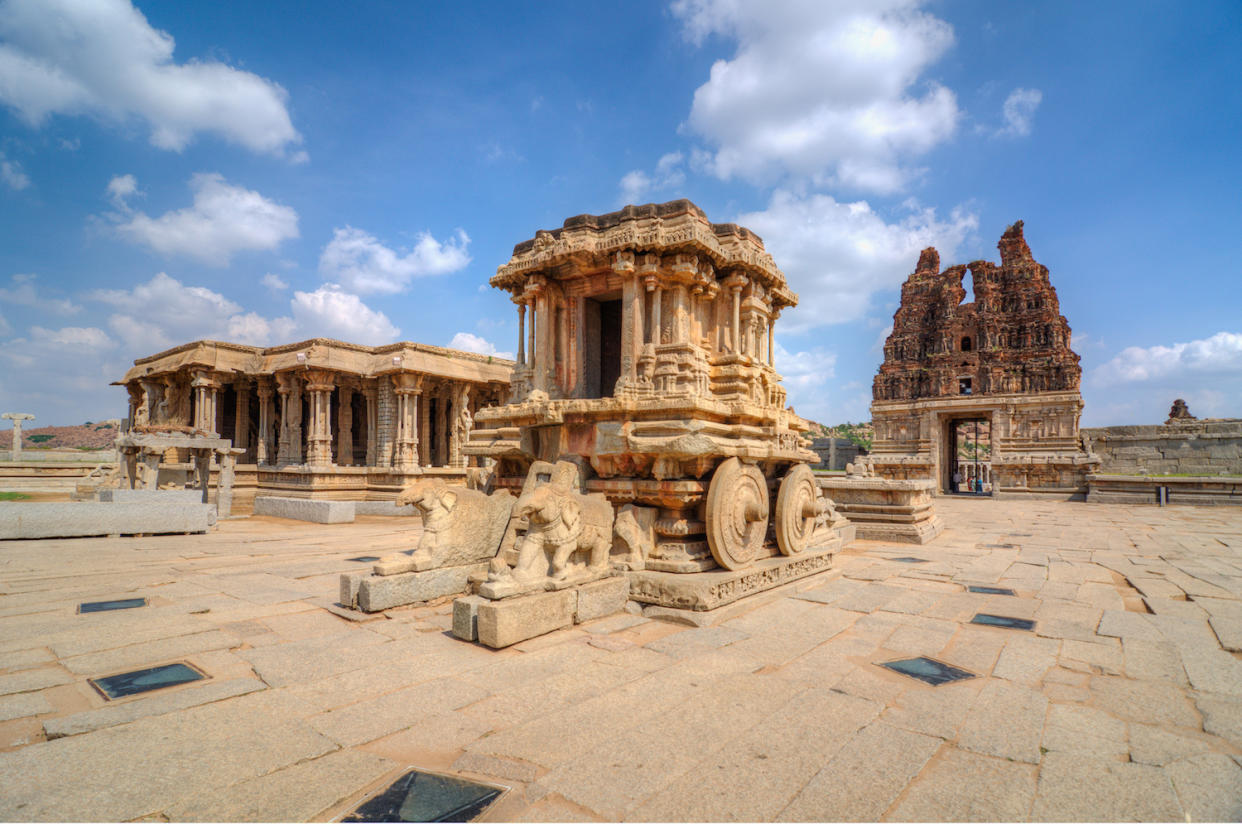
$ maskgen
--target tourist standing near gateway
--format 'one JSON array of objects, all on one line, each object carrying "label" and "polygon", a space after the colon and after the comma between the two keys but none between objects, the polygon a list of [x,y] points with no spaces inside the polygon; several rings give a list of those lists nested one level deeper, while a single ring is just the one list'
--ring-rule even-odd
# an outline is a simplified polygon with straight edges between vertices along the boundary
[{"label": "tourist standing near gateway", "polygon": [[[981,260],[939,271],[939,255],[933,247],[923,250],[915,270],[904,283],[900,305],[884,348],[884,360],[873,383],[872,421],[875,431],[872,453],[877,474],[894,479],[930,478],[944,491],[951,490],[958,467],[958,430],[962,423],[979,421],[990,437],[990,453],[984,466],[996,495],[1034,494],[1081,499],[1087,491],[1087,476],[1100,462],[1083,447],[1078,427],[1082,408],[1079,358],[1070,348],[1071,329],[1062,315],[1047,269],[1032,258],[1020,220],[1005,231],[999,243],[1000,266]],[[975,302],[964,303],[963,277],[969,268]]]}]

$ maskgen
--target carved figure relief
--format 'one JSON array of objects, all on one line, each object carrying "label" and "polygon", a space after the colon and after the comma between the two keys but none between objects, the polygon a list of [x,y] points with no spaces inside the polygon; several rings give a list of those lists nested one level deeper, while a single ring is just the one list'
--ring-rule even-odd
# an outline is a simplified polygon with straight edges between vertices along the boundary
[{"label": "carved figure relief", "polygon": [[502,491],[489,495],[479,491],[458,486],[450,486],[438,479],[423,479],[406,488],[398,498],[398,505],[414,505],[422,517],[423,532],[418,545],[412,554],[398,553],[384,557],[373,566],[376,575],[391,575],[480,562],[494,557],[498,550],[514,505],[514,498],[508,491]]}]

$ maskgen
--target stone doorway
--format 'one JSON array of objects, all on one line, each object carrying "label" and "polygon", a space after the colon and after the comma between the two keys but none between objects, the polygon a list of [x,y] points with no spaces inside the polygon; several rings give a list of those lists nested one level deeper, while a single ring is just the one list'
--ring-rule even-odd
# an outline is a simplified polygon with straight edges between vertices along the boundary
[{"label": "stone doorway", "polygon": [[992,453],[991,416],[974,416],[949,418],[944,425],[944,449],[940,452],[948,459],[942,462],[941,490],[946,493],[982,496],[991,496],[994,486],[991,463]]},{"label": "stone doorway", "polygon": [[621,373],[622,302],[619,297],[615,299],[586,299],[585,305],[583,397],[590,398],[611,397]]}]

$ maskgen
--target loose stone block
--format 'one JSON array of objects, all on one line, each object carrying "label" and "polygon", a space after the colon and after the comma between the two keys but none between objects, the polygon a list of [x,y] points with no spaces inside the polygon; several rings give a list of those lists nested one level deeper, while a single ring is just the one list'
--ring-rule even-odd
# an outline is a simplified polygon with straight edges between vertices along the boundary
[{"label": "loose stone block", "polygon": [[552,592],[539,593],[480,604],[478,608],[478,641],[484,645],[499,649],[561,628],[573,626],[577,595],[572,589]]},{"label": "loose stone block", "polygon": [[360,572],[358,573],[345,573],[340,576],[339,593],[339,604],[344,607],[351,608],[357,608],[358,602],[358,593],[362,582],[370,573]]},{"label": "loose stone block", "polygon": [[[360,580],[357,598],[357,607],[366,612],[375,612],[407,604],[423,602],[446,596],[466,593],[471,574],[483,574],[487,568],[487,563],[481,563],[388,576],[369,575]],[[342,580],[342,591],[347,584]]]},{"label": "loose stone block", "polygon": [[31,539],[167,533],[205,533],[213,522],[214,506],[200,503],[127,502],[123,503],[79,502],[8,502],[0,510],[0,539]]},{"label": "loose stone block", "polygon": [[254,502],[254,514],[327,524],[353,522],[355,518],[355,501],[316,500],[270,496],[258,496]]},{"label": "loose stone block", "polygon": [[629,580],[622,576],[585,584],[576,589],[577,603],[575,623],[581,623],[621,612],[629,598]]},{"label": "loose stone block", "polygon": [[99,493],[99,501],[109,503],[135,502],[146,503],[183,503],[190,504],[203,503],[203,491],[198,489],[171,489],[165,490],[143,489],[101,489]]},{"label": "loose stone block", "polygon": [[455,637],[467,641],[476,641],[478,637],[477,625],[479,605],[489,603],[489,599],[474,595],[456,599],[453,603],[453,615],[452,632]]},{"label": "loose stone block", "polygon": [[399,506],[396,501],[355,501],[354,506],[356,515],[406,516],[415,516],[419,514],[418,510],[412,505]]}]

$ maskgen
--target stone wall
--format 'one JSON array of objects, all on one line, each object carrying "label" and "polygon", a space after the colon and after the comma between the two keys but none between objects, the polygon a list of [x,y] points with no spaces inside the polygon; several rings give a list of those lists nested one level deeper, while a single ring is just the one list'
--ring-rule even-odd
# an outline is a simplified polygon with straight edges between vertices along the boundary
[{"label": "stone wall", "polygon": [[820,456],[820,463],[813,466],[814,470],[843,471],[846,465],[867,452],[849,439],[839,438],[822,437],[813,439],[811,449]]},{"label": "stone wall", "polygon": [[1242,475],[1242,419],[1179,422],[1174,424],[1093,428],[1083,428],[1081,433],[1091,449],[1102,459],[1099,474],[1136,475],[1145,473],[1155,475]]}]

